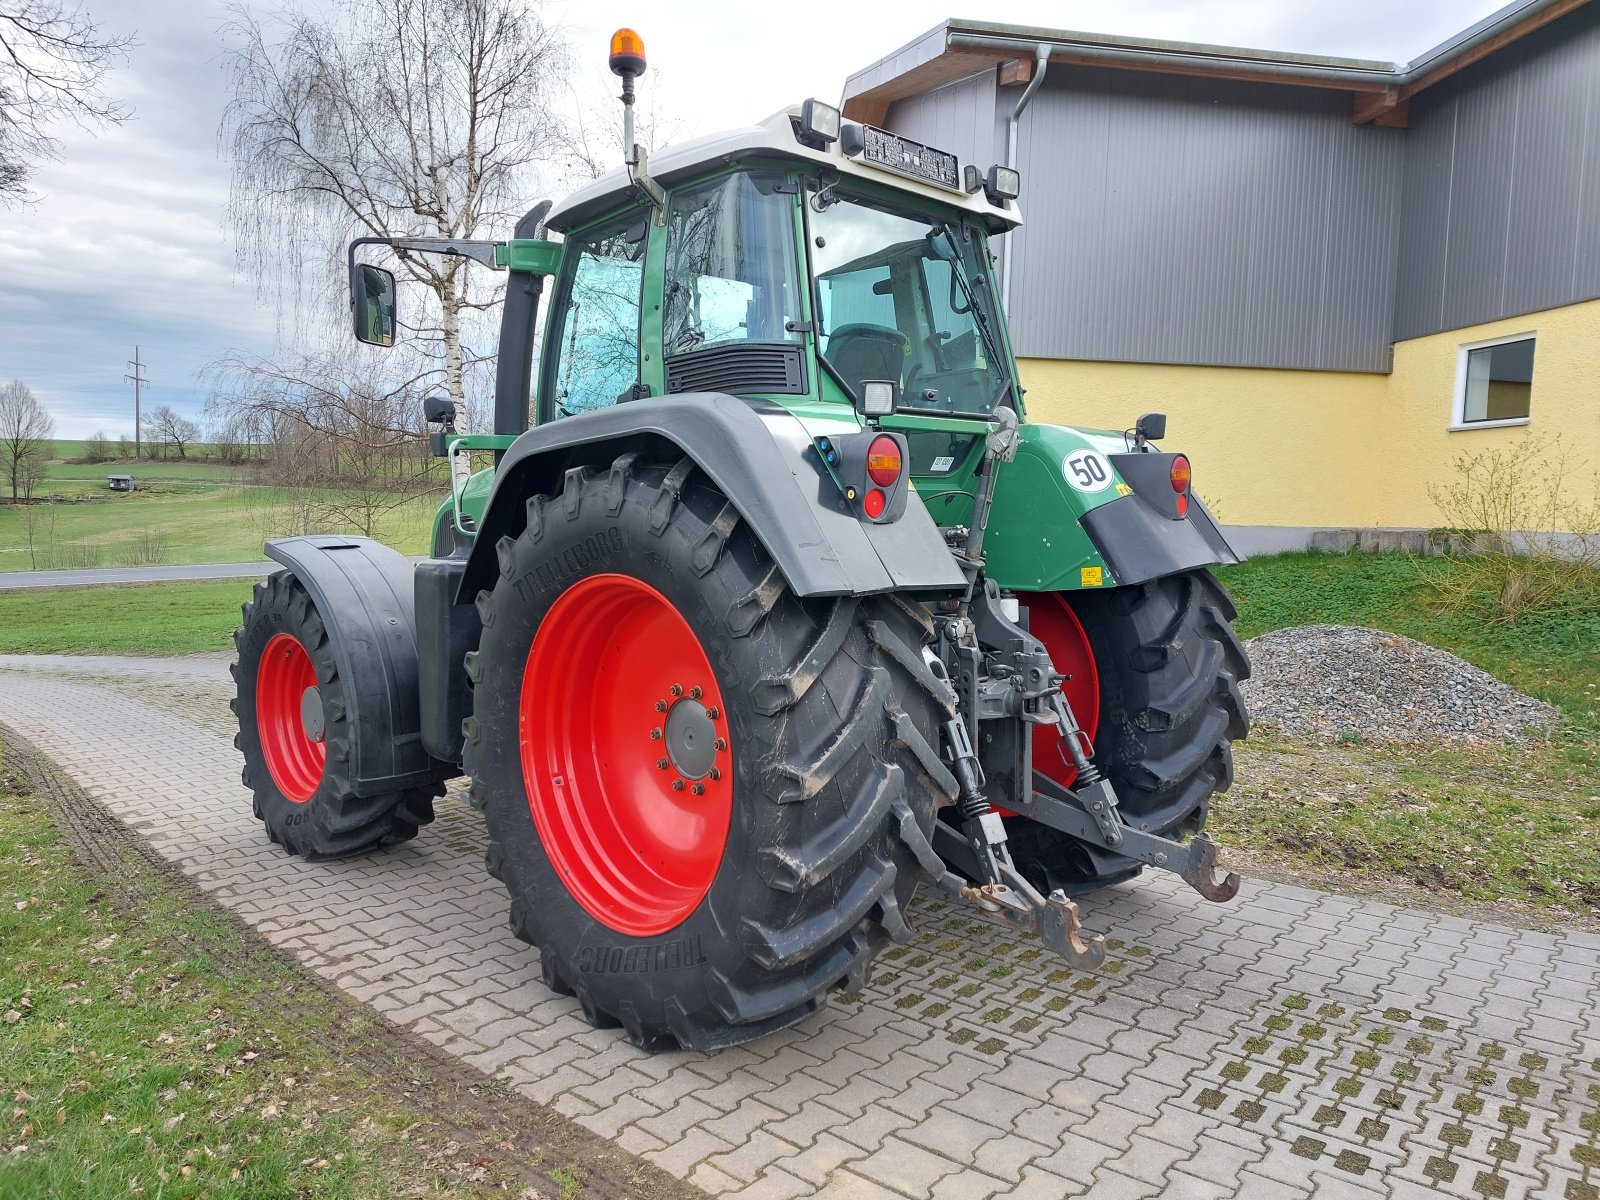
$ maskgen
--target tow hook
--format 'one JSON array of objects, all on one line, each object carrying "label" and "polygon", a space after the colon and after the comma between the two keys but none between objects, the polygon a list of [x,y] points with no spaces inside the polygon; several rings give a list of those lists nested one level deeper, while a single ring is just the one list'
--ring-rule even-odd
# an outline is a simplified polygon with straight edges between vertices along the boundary
[{"label": "tow hook", "polygon": [[947,872],[940,880],[940,888],[953,898],[965,902],[971,911],[983,919],[1021,934],[1037,937],[1044,946],[1062,957],[1075,969],[1096,970],[1104,963],[1106,952],[1104,936],[1096,935],[1085,942],[1078,906],[1058,888],[1044,898],[1006,861],[1002,860],[998,866],[1004,882],[973,886],[953,872]]}]

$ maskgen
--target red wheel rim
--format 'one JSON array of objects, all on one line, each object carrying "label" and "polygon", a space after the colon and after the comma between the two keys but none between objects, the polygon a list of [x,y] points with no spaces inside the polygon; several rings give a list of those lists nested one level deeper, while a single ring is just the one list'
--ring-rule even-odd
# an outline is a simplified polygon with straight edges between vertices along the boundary
[{"label": "red wheel rim", "polygon": [[725,708],[707,656],[688,623],[666,597],[637,578],[605,573],[582,580],[560,596],[543,619],[529,652],[520,697],[521,762],[532,816],[543,847],[570,894],[593,917],[618,932],[641,937],[677,927],[701,903],[721,864],[732,814],[733,766]]},{"label": "red wheel rim", "polygon": [[[1100,689],[1094,655],[1083,626],[1065,599],[1058,593],[1021,594],[1019,600],[1029,613],[1029,631],[1044,643],[1058,672],[1070,677],[1061,687],[1065,697],[1091,744],[1098,731],[1100,708]],[[1063,786],[1070,787],[1078,775],[1054,727],[1035,725],[1033,735],[1033,768]]]},{"label": "red wheel rim", "polygon": [[302,714],[306,691],[317,689],[315,669],[306,650],[294,636],[282,632],[269,639],[258,668],[255,702],[258,733],[266,765],[279,791],[293,803],[306,803],[316,792],[324,771],[326,748],[322,740],[314,740],[306,731]]}]

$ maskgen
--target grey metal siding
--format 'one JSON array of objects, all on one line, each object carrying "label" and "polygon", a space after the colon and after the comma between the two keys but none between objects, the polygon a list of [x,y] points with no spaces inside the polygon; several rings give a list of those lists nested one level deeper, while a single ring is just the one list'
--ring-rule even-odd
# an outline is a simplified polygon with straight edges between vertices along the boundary
[{"label": "grey metal siding", "polygon": [[1390,369],[1389,335],[1393,305],[1403,132],[1351,125],[1347,95],[1246,83],[1056,66],[1024,118],[1020,140],[1025,227],[1015,235],[1012,326],[1019,353],[1029,356],[1383,372]]},{"label": "grey metal siding", "polygon": [[1400,274],[1393,336],[1403,339],[1600,297],[1600,44],[1600,9],[1579,9],[1414,98],[1404,174]]},{"label": "grey metal siding", "polygon": [[968,78],[892,104],[887,125],[895,132],[925,144],[956,154],[963,164],[975,164],[983,171],[1003,156],[1003,145],[996,142],[996,72],[992,67]]}]

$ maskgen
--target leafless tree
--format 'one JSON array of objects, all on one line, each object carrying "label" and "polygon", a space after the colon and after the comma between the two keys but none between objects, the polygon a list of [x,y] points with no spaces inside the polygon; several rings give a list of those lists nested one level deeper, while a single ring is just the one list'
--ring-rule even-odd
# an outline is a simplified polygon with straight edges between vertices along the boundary
[{"label": "leafless tree", "polygon": [[103,463],[110,460],[113,456],[109,439],[103,431],[98,431],[84,441],[84,458],[88,463],[95,464]]},{"label": "leafless tree", "polygon": [[[236,7],[227,30],[227,66],[233,95],[221,133],[232,160],[231,222],[246,265],[258,271],[266,289],[298,315],[320,298],[324,314],[342,313],[343,249],[352,235],[472,238],[505,234],[526,205],[530,170],[556,151],[552,98],[565,69],[562,37],[524,0],[353,0],[333,14],[292,4],[272,19]],[[463,340],[467,319],[495,302],[495,289],[462,259],[408,255],[397,262],[402,276],[422,286],[427,310],[407,322],[437,363],[443,386],[465,415],[464,375],[477,357]],[[338,290],[320,284],[327,278],[341,281]]]},{"label": "leafless tree", "polygon": [[0,205],[28,200],[27,181],[36,162],[57,153],[57,141],[50,131],[57,122],[70,119],[84,126],[125,120],[127,108],[101,94],[100,83],[106,72],[122,58],[133,40],[126,36],[104,36],[88,13],[55,0],[0,0]]},{"label": "leafless tree", "polygon": [[188,446],[198,440],[201,431],[198,423],[177,413],[170,405],[162,405],[152,412],[150,422],[153,439],[161,442],[165,446],[175,447],[180,459],[186,459]]},{"label": "leafless tree", "polygon": [[296,532],[310,532],[319,526],[350,526],[371,537],[380,519],[435,484],[420,420],[423,386],[415,376],[386,382],[371,377],[357,382],[347,380],[335,355],[305,355],[289,363],[258,359],[232,359],[213,369],[215,386],[211,408],[213,423],[227,422],[236,430],[259,430],[270,451],[270,478],[294,497]]},{"label": "leafless tree", "polygon": [[16,503],[20,495],[31,495],[34,486],[41,479],[52,449],[55,423],[24,381],[14,380],[0,386],[0,469],[4,469],[9,477],[12,503]]}]

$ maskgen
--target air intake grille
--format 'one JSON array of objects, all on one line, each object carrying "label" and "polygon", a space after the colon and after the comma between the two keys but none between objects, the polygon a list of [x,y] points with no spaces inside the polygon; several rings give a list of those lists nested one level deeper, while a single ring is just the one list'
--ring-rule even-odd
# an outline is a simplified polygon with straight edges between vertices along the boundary
[{"label": "air intake grille", "polygon": [[758,393],[769,394],[803,394],[807,391],[802,351],[798,345],[782,345],[738,343],[678,354],[666,361],[666,389],[668,393],[717,392],[735,395]]}]

